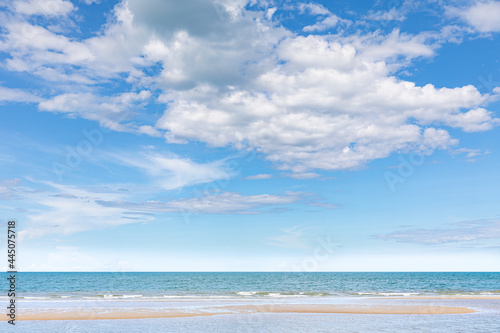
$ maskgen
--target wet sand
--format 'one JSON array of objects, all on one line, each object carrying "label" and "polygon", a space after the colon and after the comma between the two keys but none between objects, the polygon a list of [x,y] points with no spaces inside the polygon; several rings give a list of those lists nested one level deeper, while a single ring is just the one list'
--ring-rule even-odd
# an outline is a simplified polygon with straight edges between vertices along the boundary
[{"label": "wet sand", "polygon": [[208,316],[227,314],[283,313],[354,314],[417,314],[421,315],[444,314],[463,314],[476,312],[466,307],[437,306],[415,305],[379,305],[375,306],[357,305],[336,305],[314,304],[264,304],[262,305],[248,305],[214,306],[188,309],[170,308],[152,309],[154,308],[116,309],[111,308],[105,309],[73,309],[69,310],[65,309],[38,309],[26,310],[19,313],[18,320],[89,320],[112,319],[135,319],[158,318],[174,318]]}]

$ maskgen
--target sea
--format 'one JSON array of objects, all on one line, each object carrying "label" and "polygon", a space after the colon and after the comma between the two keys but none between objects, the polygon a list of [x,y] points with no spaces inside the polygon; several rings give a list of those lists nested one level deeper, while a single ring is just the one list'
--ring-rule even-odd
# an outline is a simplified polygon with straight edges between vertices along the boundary
[{"label": "sea", "polygon": [[[195,306],[201,303],[226,301],[273,303],[300,304],[352,304],[369,305],[383,297],[384,304],[450,306],[466,306],[475,310],[474,314],[444,314],[422,315],[288,313],[226,314],[202,317],[139,319],[30,321],[18,321],[14,327],[6,322],[0,322],[0,332],[238,332],[496,332],[500,332],[500,299],[500,272],[268,272],[21,272],[16,275],[17,309],[77,309],[99,307],[140,308],[189,301]],[[6,278],[0,300],[6,307],[9,301],[7,294],[8,285]],[[470,299],[458,299],[449,296],[463,296]],[[492,296],[485,300],[479,298]]]}]

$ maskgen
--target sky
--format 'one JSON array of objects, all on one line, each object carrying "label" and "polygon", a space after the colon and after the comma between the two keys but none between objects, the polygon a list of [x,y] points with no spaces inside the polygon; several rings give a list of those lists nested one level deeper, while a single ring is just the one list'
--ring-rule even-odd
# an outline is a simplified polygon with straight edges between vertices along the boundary
[{"label": "sky", "polygon": [[90,0],[0,0],[0,223],[16,219],[20,236],[18,258],[20,271],[500,271],[500,63],[500,1],[393,0],[389,1],[157,0],[100,1]]}]

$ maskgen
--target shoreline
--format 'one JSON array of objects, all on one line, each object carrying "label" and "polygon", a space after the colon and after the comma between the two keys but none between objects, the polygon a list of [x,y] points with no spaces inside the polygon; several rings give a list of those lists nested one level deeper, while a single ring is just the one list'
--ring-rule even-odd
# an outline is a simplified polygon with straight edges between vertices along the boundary
[{"label": "shoreline", "polygon": [[442,295],[444,296],[431,295],[427,296],[423,295],[424,296],[414,296],[402,297],[398,296],[392,297],[373,297],[373,299],[405,299],[409,300],[422,299],[444,299],[444,300],[448,299],[471,300],[500,300],[500,296],[494,295]]}]

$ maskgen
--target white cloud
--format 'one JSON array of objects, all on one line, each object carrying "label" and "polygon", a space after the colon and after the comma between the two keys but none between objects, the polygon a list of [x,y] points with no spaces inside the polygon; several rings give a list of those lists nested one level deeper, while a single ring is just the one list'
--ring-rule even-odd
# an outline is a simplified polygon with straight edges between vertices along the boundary
[{"label": "white cloud", "polygon": [[359,50],[360,56],[366,60],[373,62],[382,61],[385,63],[394,63],[400,66],[406,65],[398,58],[402,58],[409,60],[420,57],[430,57],[434,55],[434,49],[436,46],[427,41],[428,37],[427,34],[412,35],[401,33],[398,28],[386,35],[376,32],[362,36],[353,35],[345,39],[346,42],[351,43],[355,48]]},{"label": "white cloud", "polygon": [[32,94],[20,89],[14,89],[0,86],[0,103],[3,102],[25,102],[23,103],[32,102],[39,102],[43,100],[42,98]]},{"label": "white cloud", "polygon": [[490,129],[499,124],[500,119],[492,119],[492,113],[482,108],[477,108],[464,113],[449,114],[444,121],[447,124],[453,127],[458,127],[463,129],[464,131],[469,132],[485,131]]},{"label": "white cloud", "polygon": [[322,16],[314,25],[305,26],[302,30],[306,32],[318,32],[322,31],[327,30],[337,25],[339,22],[350,23],[348,20],[340,19],[337,15],[333,14],[326,8],[323,5],[314,3],[303,3],[299,4],[298,8],[301,13],[307,12],[308,14],[318,16]]},{"label": "white cloud", "polygon": [[130,92],[122,93],[112,96],[100,96],[89,93],[65,93],[39,103],[38,108],[42,111],[58,112],[65,113],[71,116],[78,116],[85,119],[97,121],[103,126],[117,131],[132,132],[136,132],[155,136],[159,135],[158,131],[147,125],[138,126],[134,126],[129,123],[125,125],[122,122],[131,121],[138,109],[146,105],[151,96],[151,92],[146,90],[138,92]]},{"label": "white cloud", "polygon": [[332,13],[326,8],[323,5],[315,3],[302,3],[300,4],[299,4],[298,8],[301,13],[307,12],[312,15],[328,15]]},{"label": "white cloud", "polygon": [[329,16],[314,24],[315,25],[304,26],[303,31],[307,32],[322,31],[327,30],[335,26],[336,26],[339,21],[339,19],[335,14],[334,16],[333,14]]},{"label": "white cloud", "polygon": [[[88,65],[94,58],[92,52],[82,43],[71,39],[60,34],[56,34],[40,26],[33,25],[24,21],[14,20],[6,21],[5,27],[7,32],[4,36],[4,40],[0,44],[1,48],[5,51],[9,51],[10,57],[5,61],[7,68],[12,71],[26,71],[38,75],[44,75],[49,74],[45,79],[50,80],[52,79],[59,80],[65,76],[68,80],[72,77],[79,78],[75,81],[82,83],[82,75],[64,75],[65,66],[81,66]],[[59,67],[58,71],[60,75],[55,75],[47,71],[49,70],[56,71],[56,67]]]},{"label": "white cloud", "polygon": [[57,16],[64,16],[70,13],[76,9],[70,1],[62,0],[18,0],[13,3],[14,10],[18,13],[26,15],[34,15]]},{"label": "white cloud", "polygon": [[500,32],[500,1],[489,1],[487,2],[478,2],[473,6],[466,9],[460,12],[459,15],[470,25],[480,32]]}]

